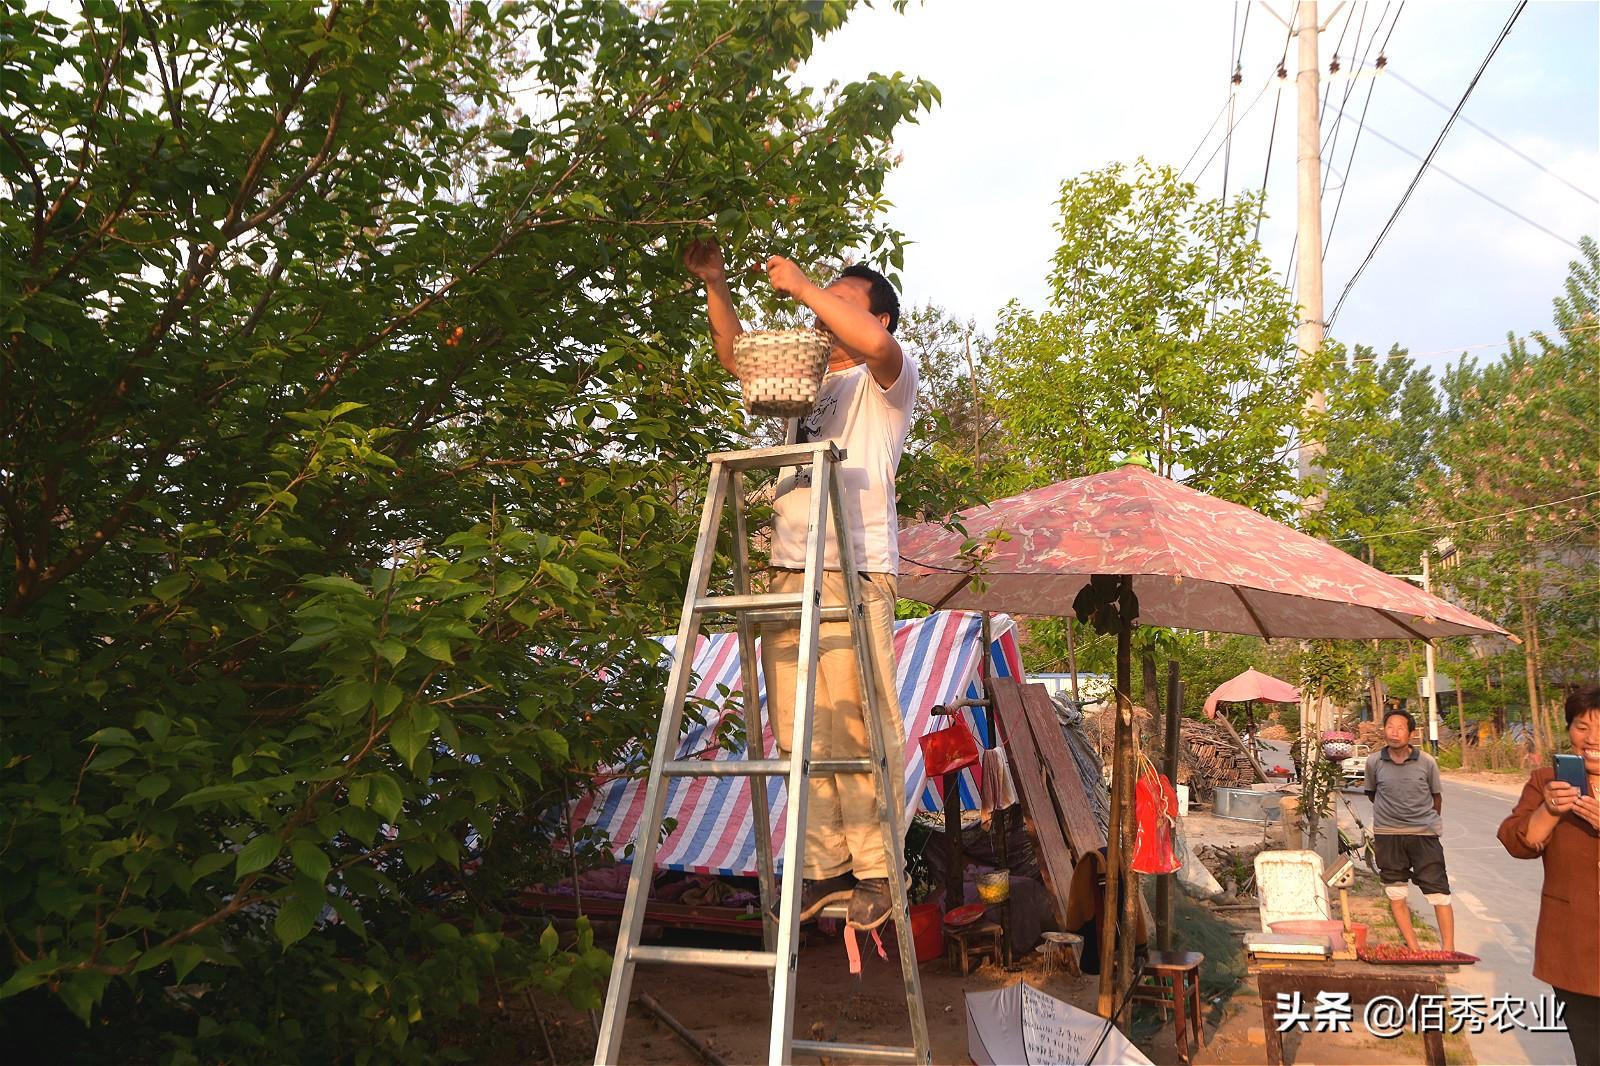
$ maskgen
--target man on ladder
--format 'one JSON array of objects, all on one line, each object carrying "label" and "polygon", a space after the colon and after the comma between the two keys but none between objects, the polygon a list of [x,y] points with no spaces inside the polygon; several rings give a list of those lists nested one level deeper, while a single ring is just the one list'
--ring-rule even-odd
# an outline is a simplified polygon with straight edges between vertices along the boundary
[{"label": "man on ladder", "polygon": [[[867,650],[877,678],[892,811],[905,812],[903,736],[895,678],[893,635],[899,555],[895,476],[911,421],[919,372],[892,335],[899,319],[899,300],[892,285],[880,273],[861,265],[850,267],[824,289],[814,285],[794,262],[774,255],[764,265],[773,289],[806,305],[834,342],[828,370],[812,413],[798,422],[792,441],[831,440],[847,452],[839,471],[842,487],[856,506],[847,515],[871,639]],[[875,930],[890,917],[889,862],[870,774],[817,774],[810,776],[800,919],[809,918],[831,903],[848,901],[847,925],[861,930]],[[821,625],[812,756],[820,760],[869,756],[870,750],[864,717],[868,703],[862,694],[848,621]],[[810,511],[809,470],[800,467],[777,482],[769,592],[801,592]],[[762,627],[762,663],[775,739],[786,757],[792,747],[799,625],[787,622]],[[713,239],[694,242],[684,258],[688,269],[705,283],[713,343],[722,366],[735,374],[734,343],[743,330],[729,287],[721,248]],[[838,605],[847,600],[832,525],[827,530],[823,604]]]}]

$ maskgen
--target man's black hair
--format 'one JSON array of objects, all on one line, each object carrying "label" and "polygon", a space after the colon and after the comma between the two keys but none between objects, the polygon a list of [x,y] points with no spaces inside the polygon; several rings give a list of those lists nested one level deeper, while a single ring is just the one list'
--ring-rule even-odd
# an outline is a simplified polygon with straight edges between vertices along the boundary
[{"label": "man's black hair", "polygon": [[1570,727],[1578,716],[1592,710],[1600,710],[1600,686],[1590,686],[1572,692],[1566,699],[1564,708],[1566,723]]},{"label": "man's black hair", "polygon": [[1407,721],[1411,731],[1415,732],[1417,728],[1416,720],[1412,714],[1404,710],[1397,708],[1391,708],[1385,713],[1383,721],[1385,726],[1389,718],[1396,716],[1402,717]]},{"label": "man's black hair", "polygon": [[889,333],[894,334],[900,315],[900,302],[897,292],[885,276],[872,268],[863,264],[855,264],[845,268],[839,275],[839,279],[848,278],[856,278],[867,281],[870,285],[869,298],[869,309],[873,315],[887,314],[889,318],[887,329]]}]

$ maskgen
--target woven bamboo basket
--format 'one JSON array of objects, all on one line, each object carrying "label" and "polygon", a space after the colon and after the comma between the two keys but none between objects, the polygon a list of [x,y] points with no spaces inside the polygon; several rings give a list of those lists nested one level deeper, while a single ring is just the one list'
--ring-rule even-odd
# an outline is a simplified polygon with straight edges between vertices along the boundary
[{"label": "woven bamboo basket", "polygon": [[741,382],[744,406],[750,414],[760,417],[803,417],[812,411],[827,367],[832,345],[827,335],[817,329],[806,329],[744,332],[735,342],[735,360]]}]

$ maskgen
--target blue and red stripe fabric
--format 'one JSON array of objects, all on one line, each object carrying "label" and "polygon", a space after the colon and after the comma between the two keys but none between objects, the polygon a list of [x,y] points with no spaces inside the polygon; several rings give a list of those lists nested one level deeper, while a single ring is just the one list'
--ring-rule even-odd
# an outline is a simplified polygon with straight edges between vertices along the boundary
[{"label": "blue and red stripe fabric", "polygon": [[[939,789],[926,780],[918,738],[938,723],[932,719],[931,708],[977,695],[982,624],[978,612],[946,611],[895,623],[897,683],[905,732],[907,818],[918,808],[941,810]],[[671,778],[664,816],[677,823],[658,851],[657,868],[697,873],[755,875],[756,857],[749,779],[741,777]],[[744,751],[727,751],[716,745],[717,727],[726,715],[738,716],[742,683],[736,634],[722,633],[698,637],[691,697],[710,709],[704,722],[690,724],[683,734],[676,757],[745,758]],[[645,785],[640,764],[640,776],[600,775],[593,790],[576,801],[573,823],[605,831],[619,860],[638,832],[644,808]],[[991,615],[990,674],[1018,678],[1022,673],[1015,625],[1006,615]],[[768,788],[769,823],[773,831],[773,846],[781,867],[787,796],[781,780]],[[978,805],[976,766],[961,773],[962,807],[970,809]],[[977,737],[984,738],[984,728],[969,709],[961,712]],[[777,756],[769,724],[762,735],[767,757]],[[676,638],[668,637],[662,643],[670,650]],[[768,722],[762,688],[763,723]]]}]

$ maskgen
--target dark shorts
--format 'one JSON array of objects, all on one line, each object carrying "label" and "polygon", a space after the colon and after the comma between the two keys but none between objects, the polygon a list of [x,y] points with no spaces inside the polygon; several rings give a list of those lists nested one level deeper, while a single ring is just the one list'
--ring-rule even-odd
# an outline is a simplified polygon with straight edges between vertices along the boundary
[{"label": "dark shorts", "polygon": [[1436,835],[1376,834],[1375,839],[1375,852],[1381,881],[1385,884],[1415,883],[1424,894],[1446,894],[1450,893],[1442,844]]}]

